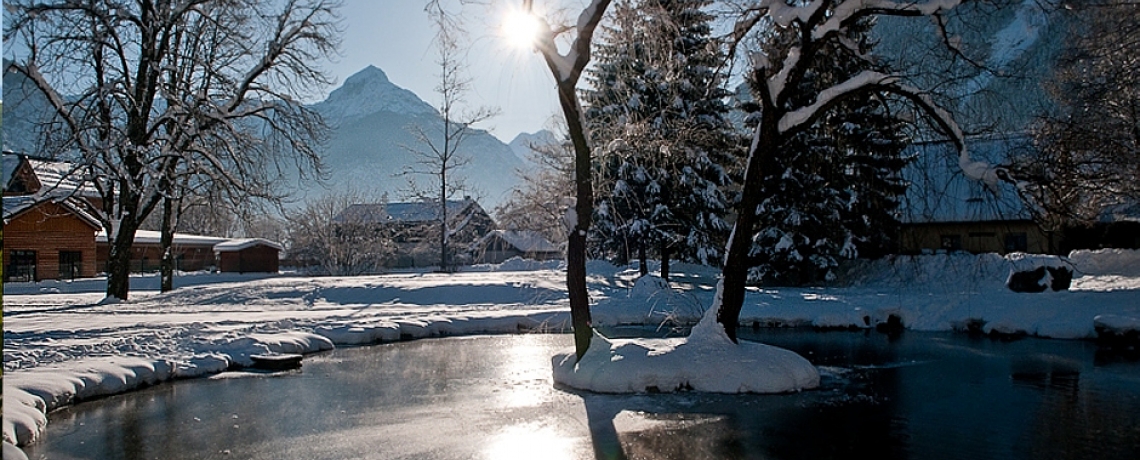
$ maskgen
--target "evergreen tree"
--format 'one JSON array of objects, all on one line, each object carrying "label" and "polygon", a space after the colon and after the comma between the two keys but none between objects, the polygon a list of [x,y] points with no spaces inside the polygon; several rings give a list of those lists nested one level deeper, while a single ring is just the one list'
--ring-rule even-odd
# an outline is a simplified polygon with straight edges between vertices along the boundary
[{"label": "evergreen tree", "polygon": [[[786,139],[780,149],[782,155],[772,158],[764,170],[756,233],[753,238],[751,281],[795,285],[832,279],[840,258],[881,255],[893,245],[898,225],[895,213],[906,187],[899,175],[906,162],[901,153],[908,142],[905,123],[892,112],[884,95],[870,93],[838,103],[810,127]],[[858,58],[848,46],[830,43],[808,67],[787,107],[801,107],[815,102],[808,98],[865,70],[885,71],[869,60]],[[873,46],[867,35],[873,23],[869,20],[863,20],[848,29],[846,39],[866,55]],[[792,37],[774,33],[764,45],[768,54],[775,55],[791,44]]]},{"label": "evergreen tree", "polygon": [[594,145],[607,146],[597,164],[598,177],[594,237],[599,253],[623,263],[636,253],[645,274],[645,260],[650,254],[662,258],[665,268],[671,253],[686,261],[711,263],[719,259],[728,227],[724,220],[728,201],[723,191],[730,179],[723,166],[733,161],[735,145],[731,126],[726,119],[727,110],[720,69],[725,58],[710,32],[713,16],[702,10],[712,2],[708,0],[642,0],[615,3],[613,24],[602,31],[604,40],[595,53],[597,64],[587,77],[592,87],[582,96],[588,106],[586,117]]}]

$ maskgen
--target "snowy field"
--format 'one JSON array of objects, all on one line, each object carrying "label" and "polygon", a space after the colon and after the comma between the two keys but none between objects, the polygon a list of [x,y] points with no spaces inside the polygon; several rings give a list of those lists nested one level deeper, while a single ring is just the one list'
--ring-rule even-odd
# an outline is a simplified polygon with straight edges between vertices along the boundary
[{"label": "snowy field", "polygon": [[[170,379],[196,377],[251,364],[251,355],[270,353],[308,353],[339,347],[445,335],[546,332],[568,332],[569,318],[564,271],[555,264],[510,260],[501,265],[472,267],[458,274],[406,273],[361,277],[245,276],[183,273],[172,293],[159,294],[155,277],[136,277],[130,302],[102,304],[102,280],[5,284],[3,442],[20,445],[35,442],[47,424],[45,413],[77,401],[122,392]],[[1140,251],[1078,251],[1066,259],[1020,256],[931,255],[861,263],[848,269],[841,287],[750,289],[741,317],[742,325],[870,329],[896,315],[908,329],[934,331],[979,328],[983,331],[1066,339],[1095,338],[1097,327],[1129,331],[1140,328]],[[717,271],[704,267],[674,264],[671,290],[656,276],[636,281],[637,271],[594,261],[588,265],[593,319],[595,325],[638,324],[668,326],[696,323],[712,303]],[[1013,293],[1003,285],[1012,270],[1068,263],[1076,272],[1069,292]],[[595,339],[614,350],[636,348],[649,357],[659,352],[639,344]]]}]

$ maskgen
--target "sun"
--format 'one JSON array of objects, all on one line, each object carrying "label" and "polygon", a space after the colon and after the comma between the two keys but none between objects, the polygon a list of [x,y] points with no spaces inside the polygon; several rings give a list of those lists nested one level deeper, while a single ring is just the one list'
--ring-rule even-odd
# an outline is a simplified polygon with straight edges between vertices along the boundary
[{"label": "sun", "polygon": [[501,32],[503,36],[511,45],[524,49],[532,49],[535,45],[540,27],[538,19],[534,16],[523,11],[517,10],[511,10],[506,13],[501,28]]}]

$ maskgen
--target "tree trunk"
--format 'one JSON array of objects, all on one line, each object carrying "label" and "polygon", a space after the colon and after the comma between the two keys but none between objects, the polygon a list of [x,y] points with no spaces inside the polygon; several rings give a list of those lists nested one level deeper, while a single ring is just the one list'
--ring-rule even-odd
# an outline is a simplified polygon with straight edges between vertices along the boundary
[{"label": "tree trunk", "polygon": [[571,312],[571,318],[575,339],[576,356],[579,361],[589,348],[593,333],[591,322],[589,300],[586,281],[586,240],[592,217],[591,153],[586,139],[580,107],[578,103],[573,82],[558,81],[558,88],[560,103],[566,117],[567,126],[574,149],[575,157],[575,183],[577,198],[575,206],[576,224],[570,231],[567,254],[567,283]]},{"label": "tree trunk", "polygon": [[137,225],[125,219],[121,221],[120,226],[113,240],[109,239],[109,253],[107,271],[107,286],[106,297],[128,301],[130,286],[131,260],[131,250]]},{"label": "tree trunk", "polygon": [[175,261],[173,251],[174,222],[176,218],[174,215],[176,211],[176,207],[173,199],[166,196],[163,200],[163,212],[161,234],[161,247],[163,252],[160,267],[160,292],[168,292],[173,290],[173,275],[175,268]]},{"label": "tree trunk", "polygon": [[760,124],[757,128],[760,136],[750,149],[743,184],[742,195],[737,210],[737,217],[726,252],[725,264],[722,271],[722,281],[721,304],[717,312],[716,320],[724,327],[726,334],[733,342],[737,342],[736,330],[746,291],[747,274],[750,267],[751,240],[757,220],[756,211],[760,201],[759,193],[761,184],[763,165],[768,162],[778,142],[778,118],[771,113],[776,112],[765,107]]},{"label": "tree trunk", "polygon": [[646,256],[645,244],[638,242],[638,249],[639,273],[641,277],[648,275],[647,254]]}]

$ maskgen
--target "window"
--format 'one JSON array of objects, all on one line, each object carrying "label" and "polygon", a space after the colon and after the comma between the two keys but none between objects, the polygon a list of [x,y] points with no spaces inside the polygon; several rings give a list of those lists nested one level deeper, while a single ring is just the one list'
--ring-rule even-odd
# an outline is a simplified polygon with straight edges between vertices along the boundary
[{"label": "window", "polygon": [[1006,234],[1005,239],[1005,250],[1007,253],[1012,252],[1027,252],[1028,250],[1027,234],[1024,232],[1015,232]]},{"label": "window", "polygon": [[961,235],[955,234],[950,235],[941,235],[941,243],[940,248],[949,251],[955,251],[962,250],[962,240]]},{"label": "window", "polygon": [[8,265],[4,273],[5,281],[36,281],[36,252],[28,250],[13,250],[9,252],[9,258]]},{"label": "window", "polygon": [[59,256],[59,279],[73,279],[81,277],[82,273],[82,253],[79,251],[60,251]]}]

